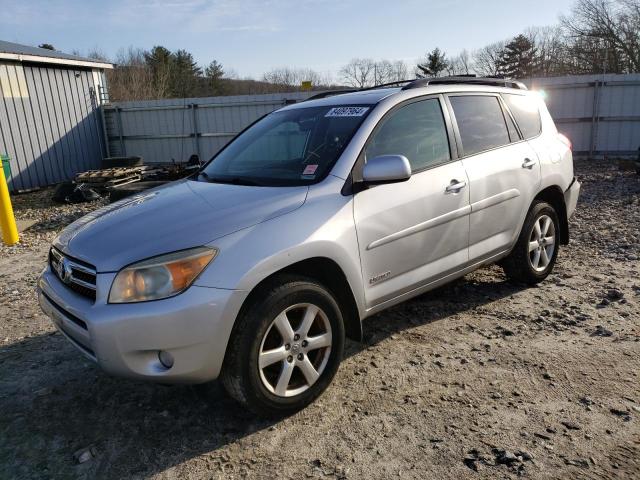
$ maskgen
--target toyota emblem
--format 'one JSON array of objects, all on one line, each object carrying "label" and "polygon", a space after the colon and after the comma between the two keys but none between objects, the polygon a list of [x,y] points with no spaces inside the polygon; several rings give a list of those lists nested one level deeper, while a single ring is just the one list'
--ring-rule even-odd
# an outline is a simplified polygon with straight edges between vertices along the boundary
[{"label": "toyota emblem", "polygon": [[66,284],[71,283],[72,273],[71,267],[69,263],[66,258],[62,258],[59,262],[56,268],[58,275],[62,282]]}]

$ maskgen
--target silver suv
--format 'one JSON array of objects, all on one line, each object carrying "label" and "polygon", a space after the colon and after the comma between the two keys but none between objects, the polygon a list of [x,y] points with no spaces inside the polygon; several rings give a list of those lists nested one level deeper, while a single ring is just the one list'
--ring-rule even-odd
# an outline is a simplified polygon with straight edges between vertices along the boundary
[{"label": "silver suv", "polygon": [[260,119],[236,137],[194,176],[110,205],[74,222],[53,242],[48,265],[38,282],[40,305],[71,343],[110,374],[164,383],[203,383],[220,377],[229,394],[251,409],[263,414],[280,414],[304,407],[326,390],[341,362],[345,337],[361,339],[364,318],[496,261],[511,279],[529,284],[541,282],[553,268],[560,245],[569,241],[568,220],[575,208],[580,187],[574,176],[570,141],[559,134],[540,96],[516,82],[486,78],[419,79],[398,87],[329,94],[281,109]]}]

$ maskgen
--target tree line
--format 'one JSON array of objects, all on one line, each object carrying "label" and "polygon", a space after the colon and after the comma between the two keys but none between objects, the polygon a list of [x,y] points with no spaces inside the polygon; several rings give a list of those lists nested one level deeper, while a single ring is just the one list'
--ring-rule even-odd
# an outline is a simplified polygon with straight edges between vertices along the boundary
[{"label": "tree line", "polygon": [[[513,38],[493,43],[471,51],[465,49],[457,55],[449,57],[439,48],[435,48],[413,65],[401,60],[354,58],[340,69],[335,80],[332,75],[320,73],[312,69],[287,67],[275,68],[263,74],[259,80],[248,78],[243,79],[213,58],[204,68],[196,62],[192,54],[183,49],[172,51],[162,46],[155,46],[149,50],[132,47],[120,50],[114,59],[115,69],[107,71],[110,99],[116,101],[287,92],[301,90],[303,82],[310,82],[314,90],[348,87],[361,88],[420,77],[469,74],[496,75],[520,79],[542,76],[577,74],[640,72],[640,0],[577,0],[569,15],[562,16],[557,25],[531,28]],[[106,61],[106,56],[99,51],[89,51],[87,56]],[[54,49],[49,43],[40,47]]]},{"label": "tree line", "polygon": [[[502,76],[519,79],[524,79],[536,76],[555,76],[576,74],[625,73],[640,72],[640,0],[578,0],[569,15],[562,16],[558,25],[543,27],[533,27],[511,39],[493,43],[472,51],[466,50],[450,58],[437,46],[415,65],[413,73],[417,77],[476,74],[490,76]],[[360,88],[397,80],[394,76],[384,76],[376,78],[372,65],[379,63],[369,59],[354,59],[340,70],[341,79],[348,85]]]}]

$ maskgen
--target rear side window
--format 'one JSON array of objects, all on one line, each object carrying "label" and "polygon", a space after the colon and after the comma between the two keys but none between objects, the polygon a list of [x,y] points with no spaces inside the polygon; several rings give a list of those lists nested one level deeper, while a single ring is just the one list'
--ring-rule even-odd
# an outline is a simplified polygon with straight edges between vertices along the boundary
[{"label": "rear side window", "polygon": [[510,140],[502,109],[498,98],[493,96],[454,96],[450,98],[460,133],[464,155],[466,156],[494,148],[509,144]]},{"label": "rear side window", "polygon": [[382,125],[372,136],[365,150],[366,160],[382,155],[404,155],[410,162],[412,171],[418,171],[450,160],[449,144],[443,115],[439,100],[435,99],[429,99],[412,103],[399,108],[384,119]]},{"label": "rear side window", "polygon": [[541,132],[541,121],[539,109],[535,100],[529,96],[509,94],[503,94],[503,97],[521,130],[526,140],[536,136]]}]

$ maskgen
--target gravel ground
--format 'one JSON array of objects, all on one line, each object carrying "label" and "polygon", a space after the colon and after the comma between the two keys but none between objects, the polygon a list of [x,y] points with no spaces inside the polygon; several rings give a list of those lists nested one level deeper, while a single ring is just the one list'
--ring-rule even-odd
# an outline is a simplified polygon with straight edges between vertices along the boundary
[{"label": "gravel ground", "polygon": [[640,177],[604,163],[588,162],[575,166],[584,189],[572,223],[572,243],[561,251],[555,271],[541,286],[530,288],[507,283],[499,267],[485,268],[445,287],[370,318],[365,325],[366,339],[360,344],[349,342],[345,359],[330,389],[312,407],[281,421],[261,420],[242,410],[214,383],[208,391],[190,387],[166,387],[110,378],[83,357],[59,335],[38,308],[34,291],[35,281],[45,262],[48,244],[60,228],[99,204],[60,207],[49,204],[50,190],[15,197],[16,217],[37,219],[18,246],[0,250],[0,478],[390,478],[640,478]]}]

